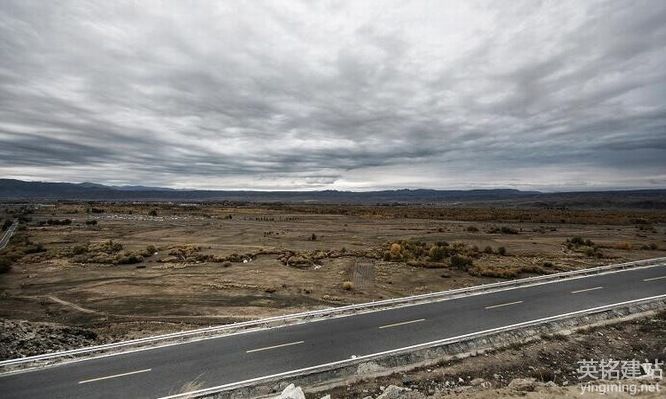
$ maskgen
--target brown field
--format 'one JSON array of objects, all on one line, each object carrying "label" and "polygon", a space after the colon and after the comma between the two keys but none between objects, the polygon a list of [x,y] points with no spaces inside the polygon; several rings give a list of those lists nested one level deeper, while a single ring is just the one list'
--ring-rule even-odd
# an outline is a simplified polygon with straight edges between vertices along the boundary
[{"label": "brown field", "polygon": [[[99,334],[98,342],[333,306],[430,292],[515,278],[666,255],[666,211],[518,209],[382,206],[252,205],[206,204],[200,205],[63,203],[36,207],[26,215],[19,231],[0,256],[13,262],[11,270],[0,275],[0,318],[57,323],[91,330]],[[18,206],[6,206],[4,218],[17,216]],[[67,218],[71,224],[58,225]]]}]

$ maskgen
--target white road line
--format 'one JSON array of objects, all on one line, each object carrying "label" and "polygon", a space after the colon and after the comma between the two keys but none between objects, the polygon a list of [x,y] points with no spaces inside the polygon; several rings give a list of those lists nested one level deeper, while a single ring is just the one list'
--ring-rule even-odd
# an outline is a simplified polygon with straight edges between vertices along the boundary
[{"label": "white road line", "polygon": [[575,294],[585,292],[602,289],[604,288],[601,286],[597,286],[599,287],[596,287],[571,291],[571,294]]},{"label": "white road line", "polygon": [[414,323],[421,322],[425,320],[424,318],[420,319],[402,322],[391,324],[380,326],[379,329],[390,328],[405,325]]},{"label": "white road line", "polygon": [[655,281],[655,280],[666,279],[666,276],[659,276],[661,277],[656,277],[643,279],[644,282]]},{"label": "white road line", "polygon": [[115,378],[130,375],[148,372],[152,371],[149,367],[148,369],[146,369],[135,371],[119,374],[108,376],[91,379],[80,381],[79,380],[78,384],[83,384],[97,381]]},{"label": "white road line", "polygon": [[512,302],[501,304],[489,306],[486,306],[485,309],[491,309],[503,307],[523,303],[523,301],[514,301],[516,302]]},{"label": "white road line", "polygon": [[296,345],[304,343],[304,341],[297,341],[295,342],[287,343],[278,345],[260,348],[245,351],[247,352],[245,353],[250,353],[268,350],[278,348]]}]

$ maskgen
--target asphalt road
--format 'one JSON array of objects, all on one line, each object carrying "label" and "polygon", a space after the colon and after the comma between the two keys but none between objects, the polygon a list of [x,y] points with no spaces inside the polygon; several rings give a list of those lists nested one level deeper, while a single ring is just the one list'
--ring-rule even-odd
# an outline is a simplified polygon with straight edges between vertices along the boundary
[{"label": "asphalt road", "polygon": [[246,333],[89,360],[0,377],[0,398],[157,398],[180,392],[189,384],[187,391],[226,384],[332,362],[413,345],[615,303],[666,294],[666,264],[659,266],[600,275],[455,299],[273,329]]}]

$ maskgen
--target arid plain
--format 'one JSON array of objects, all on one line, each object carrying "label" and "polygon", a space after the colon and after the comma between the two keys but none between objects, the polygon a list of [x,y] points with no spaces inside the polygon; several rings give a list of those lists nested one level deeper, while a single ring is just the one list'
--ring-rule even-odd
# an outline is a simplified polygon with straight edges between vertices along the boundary
[{"label": "arid plain", "polygon": [[4,205],[3,220],[21,219],[19,229],[1,255],[12,267],[0,276],[0,314],[11,345],[2,355],[7,357],[268,316],[416,294],[638,259],[666,256],[666,211],[527,209],[481,207],[284,205],[218,203],[204,204],[57,203],[44,205]]}]

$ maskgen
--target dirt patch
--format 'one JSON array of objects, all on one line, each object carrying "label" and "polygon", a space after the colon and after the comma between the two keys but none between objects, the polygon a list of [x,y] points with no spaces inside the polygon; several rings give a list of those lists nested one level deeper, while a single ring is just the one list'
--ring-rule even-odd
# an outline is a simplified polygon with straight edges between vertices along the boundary
[{"label": "dirt patch", "polygon": [[107,341],[93,331],[86,329],[69,327],[53,323],[38,323],[14,320],[2,320],[0,326],[0,360],[36,355],[44,353],[65,350],[75,347],[82,347],[105,343]]}]

